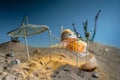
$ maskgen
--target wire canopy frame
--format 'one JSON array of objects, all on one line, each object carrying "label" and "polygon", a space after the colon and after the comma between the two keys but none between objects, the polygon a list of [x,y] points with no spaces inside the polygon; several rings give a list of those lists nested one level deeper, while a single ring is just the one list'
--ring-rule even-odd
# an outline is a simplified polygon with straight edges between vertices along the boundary
[{"label": "wire canopy frame", "polygon": [[[28,24],[28,20],[27,16],[24,16],[23,18],[22,25],[16,29],[13,30],[7,33],[8,36],[13,37],[23,37],[25,40],[26,45],[27,55],[28,60],[30,60],[29,55],[29,51],[28,47],[27,36],[30,36],[43,33],[44,31],[49,30],[49,27],[45,25],[40,25]],[[27,24],[24,24],[24,22],[26,19]]]},{"label": "wire canopy frame", "polygon": [[44,25],[38,25],[30,24],[26,24],[28,25],[24,25],[7,33],[8,36],[15,37],[24,37],[33,35],[42,33],[43,32],[49,29],[48,26]]}]

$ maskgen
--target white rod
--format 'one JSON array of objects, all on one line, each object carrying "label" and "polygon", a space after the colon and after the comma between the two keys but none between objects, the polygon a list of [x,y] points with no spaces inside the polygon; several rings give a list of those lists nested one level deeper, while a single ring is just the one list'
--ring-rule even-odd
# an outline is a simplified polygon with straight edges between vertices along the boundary
[{"label": "white rod", "polygon": [[50,46],[50,61],[51,59],[51,54],[52,50],[51,49],[52,41],[51,36],[51,32],[52,31],[48,30],[49,34],[49,38]]},{"label": "white rod", "polygon": [[76,57],[76,66],[78,69],[79,58],[79,54],[77,52]]},{"label": "white rod", "polygon": [[24,37],[26,45],[27,55],[28,60],[30,60],[29,53],[28,45],[27,38],[28,37]]},{"label": "white rod", "polygon": [[60,31],[61,35],[63,31],[63,26],[61,26]]}]

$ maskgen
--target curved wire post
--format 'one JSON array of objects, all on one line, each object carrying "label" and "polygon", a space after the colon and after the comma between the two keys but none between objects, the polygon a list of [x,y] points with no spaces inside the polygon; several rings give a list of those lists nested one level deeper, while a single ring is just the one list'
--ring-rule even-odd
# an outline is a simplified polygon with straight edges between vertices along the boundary
[{"label": "curved wire post", "polygon": [[50,48],[50,61],[51,59],[51,54],[52,50],[51,49],[52,41],[51,32],[52,31],[48,30],[49,36]]}]

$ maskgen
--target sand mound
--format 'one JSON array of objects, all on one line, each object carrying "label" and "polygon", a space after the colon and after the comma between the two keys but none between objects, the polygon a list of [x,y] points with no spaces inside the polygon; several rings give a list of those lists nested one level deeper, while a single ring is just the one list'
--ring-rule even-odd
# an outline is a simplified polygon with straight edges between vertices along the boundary
[{"label": "sand mound", "polygon": [[[58,52],[60,52],[60,49],[57,49],[53,51],[53,50],[52,48],[51,59],[48,53],[49,50],[50,52],[50,49],[45,49],[47,50],[42,53],[45,53],[40,56],[36,58],[31,59],[31,60],[19,65],[16,70],[22,75],[24,79],[29,80],[40,80],[38,79],[43,80],[52,80],[51,76],[52,76],[53,73],[54,75],[54,71],[55,71],[60,67],[68,64],[72,66],[70,67],[75,67],[76,65],[75,57],[74,55],[71,59],[70,57],[70,53],[68,53],[69,52],[62,50],[67,53],[65,53],[65,54],[69,54],[68,56],[60,54]],[[85,58],[81,59],[80,59],[78,64],[79,66],[85,63]],[[60,78],[63,80],[66,80],[66,78],[62,79],[64,78]],[[71,79],[74,80],[79,80],[77,79]],[[79,67],[78,67],[79,69],[78,70],[81,68]],[[97,80],[96,78],[95,80]],[[57,50],[57,53],[56,52]]]},{"label": "sand mound", "polygon": [[10,41],[0,44],[0,52],[4,52],[2,53],[7,52],[22,52],[26,50],[25,46],[19,42],[13,42]]},{"label": "sand mound", "polygon": [[[54,71],[55,71],[60,67],[65,65],[68,64],[75,67],[76,65],[76,56],[72,54],[68,51],[67,50],[63,50],[55,48],[50,49],[48,48],[44,49],[40,50],[42,49],[39,50],[42,52],[37,51],[40,49],[37,49],[36,54],[33,55],[36,55],[37,54],[36,58],[35,56],[31,57],[31,60],[18,65],[19,66],[14,67],[10,67],[10,70],[6,70],[8,69],[4,70],[8,72],[7,73],[12,75],[18,78],[24,79],[27,80],[52,80],[51,76],[52,76],[53,73],[54,75]],[[81,59],[79,59],[80,63],[79,61],[78,65],[79,66],[85,63],[85,61],[86,63],[85,58]],[[51,54],[51,58],[50,55],[50,51],[52,52]],[[20,78],[17,74],[21,75]],[[62,53],[65,53],[63,54],[61,54],[61,53],[62,50]],[[22,56],[21,59],[23,58]],[[63,80],[65,80],[64,78]]]}]

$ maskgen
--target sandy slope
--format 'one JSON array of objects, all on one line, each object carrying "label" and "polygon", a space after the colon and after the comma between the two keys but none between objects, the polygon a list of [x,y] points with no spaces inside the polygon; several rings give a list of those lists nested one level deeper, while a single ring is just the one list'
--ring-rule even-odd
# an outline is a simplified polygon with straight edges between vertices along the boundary
[{"label": "sandy slope", "polygon": [[98,62],[99,68],[101,71],[102,74],[103,72],[102,77],[103,77],[102,80],[119,80],[120,78],[119,73],[120,73],[119,69],[120,71],[120,49],[113,47],[108,46],[96,43],[91,43],[90,46],[89,51],[93,52],[95,55]]},{"label": "sandy slope", "polygon": [[[26,61],[25,46],[19,43],[6,42],[8,43],[0,44],[0,79],[11,80],[15,80],[15,78],[17,78],[16,80],[23,80],[23,78],[29,80],[67,80],[70,78],[72,80],[80,80],[78,79],[87,80],[85,79],[94,80],[98,80],[98,78],[93,78],[91,75],[95,72],[87,72],[79,70],[79,69],[77,70],[73,67],[76,65],[75,60],[75,56],[71,54],[67,51],[66,50],[62,50],[63,52],[61,53],[68,53],[60,55],[61,51],[60,49],[53,49],[51,55],[52,53],[51,61],[50,58],[50,54],[47,53],[50,53],[50,49],[44,48],[30,48],[30,54],[32,59],[30,61]],[[96,56],[98,64],[98,69],[96,70],[100,75],[100,80],[119,80],[120,59],[120,49],[103,45],[96,43],[90,43],[90,46],[89,51],[93,53]],[[16,58],[21,60],[22,62],[22,64],[16,65],[11,65],[10,63],[11,61],[16,59]],[[7,58],[6,59],[5,54],[12,50],[15,54],[15,57],[11,58]],[[66,66],[68,66],[67,69],[69,71],[64,70],[64,66],[66,69]],[[54,76],[57,74],[57,75],[55,78]],[[7,46],[12,46],[12,48],[10,47]],[[66,65],[66,64],[70,64],[71,65]],[[85,77],[81,77],[81,75],[83,76]],[[55,73],[58,72],[59,70],[59,73]],[[62,66],[62,70],[61,68]],[[77,77],[74,77],[75,76]]]}]

